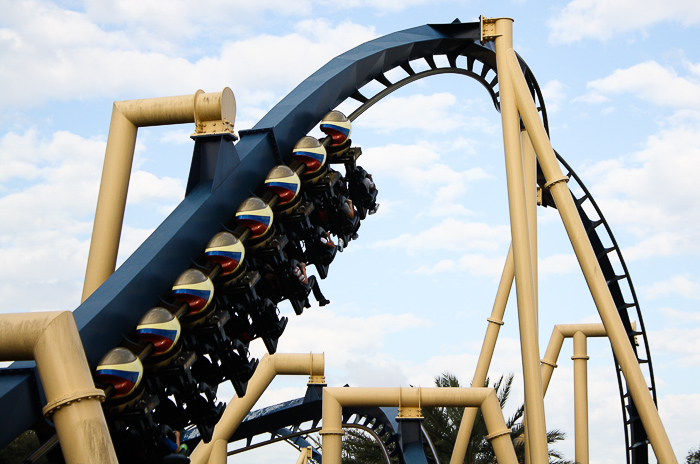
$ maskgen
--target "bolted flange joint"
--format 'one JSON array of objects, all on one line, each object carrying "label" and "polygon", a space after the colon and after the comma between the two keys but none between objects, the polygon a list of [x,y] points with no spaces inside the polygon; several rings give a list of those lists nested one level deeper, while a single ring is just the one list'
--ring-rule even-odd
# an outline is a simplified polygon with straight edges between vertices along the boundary
[{"label": "bolted flange joint", "polygon": [[103,390],[96,389],[80,392],[76,392],[54,400],[48,403],[42,410],[44,417],[49,418],[58,410],[63,406],[67,406],[74,402],[79,402],[83,400],[97,400],[101,402],[105,401],[105,394]]}]

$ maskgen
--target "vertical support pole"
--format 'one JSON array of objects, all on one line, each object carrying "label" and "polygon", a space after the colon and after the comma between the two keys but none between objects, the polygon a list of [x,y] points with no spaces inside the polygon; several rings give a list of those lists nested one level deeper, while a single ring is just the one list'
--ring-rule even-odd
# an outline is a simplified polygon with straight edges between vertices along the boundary
[{"label": "vertical support pole", "polygon": [[123,114],[115,102],[113,108],[96,211],[81,302],[83,301],[113,273],[115,268],[124,214],[137,134],[137,127]]},{"label": "vertical support pole", "polygon": [[114,103],[105,155],[103,170],[81,302],[85,301],[115,270],[119,244],[138,128],[142,127],[196,122],[196,134],[212,134],[233,133],[236,110],[235,98],[230,88],[226,87],[221,93],[204,93],[201,89],[192,95],[123,101]]},{"label": "vertical support pole", "polygon": [[[546,186],[551,192],[595,303],[617,359],[629,388],[631,395],[658,460],[662,464],[677,463],[677,460],[635,355],[600,267],[565,180],[533,101],[513,50],[507,50],[506,64],[510,68],[520,113],[531,137],[547,182]],[[501,69],[499,65],[499,77]]]},{"label": "vertical support pole", "polygon": [[537,163],[536,154],[527,130],[522,129],[520,134],[523,159],[525,186],[526,204],[530,242],[535,306],[536,310],[535,315],[537,323],[538,320],[538,263],[537,206]]},{"label": "vertical support pole", "polygon": [[309,447],[303,448],[300,450],[300,454],[297,460],[297,464],[307,464],[312,455],[312,450],[311,446],[307,446]]},{"label": "vertical support pole", "polygon": [[[521,146],[523,161],[523,167],[525,183],[525,191],[529,233],[533,281],[534,292],[535,318],[537,333],[539,333],[538,318],[538,263],[537,222],[537,164],[536,155],[530,139],[529,135],[525,129],[521,127]],[[524,460],[525,464],[530,464],[530,454],[528,436],[528,432],[527,413],[525,412],[523,419],[524,434],[523,435],[525,451]]]},{"label": "vertical support pole", "polygon": [[[492,310],[484,340],[473,378],[472,387],[482,387],[485,383],[497,340],[508,299],[514,278],[513,250],[511,245],[506,260]],[[461,464],[465,458],[474,423],[479,409],[467,407],[464,411],[449,464]]]},{"label": "vertical support pole", "polygon": [[579,464],[589,464],[589,441],[588,412],[587,367],[587,336],[581,331],[575,333],[573,337],[574,353],[572,359],[574,362],[574,397],[575,419],[575,461]]},{"label": "vertical support pole", "polygon": [[310,375],[309,384],[325,384],[324,375],[324,354],[285,354],[279,353],[272,355],[264,355],[249,382],[246,395],[242,397],[235,397],[229,403],[214,430],[211,441],[207,443],[201,442],[189,457],[192,464],[204,464],[208,462],[216,442],[220,440],[227,442],[232,435],[259,398],[277,375],[301,375],[306,374]]},{"label": "vertical support pole", "polygon": [[218,439],[213,445],[210,457],[209,458],[208,464],[227,464],[227,441],[222,439]]},{"label": "vertical support pole", "polygon": [[342,407],[339,401],[332,395],[328,393],[328,389],[325,387],[322,402],[322,429],[320,433],[322,437],[322,444],[324,464],[341,464],[342,448],[342,437],[345,433],[342,429]]},{"label": "vertical support pole", "polygon": [[528,415],[528,438],[532,463],[543,464],[548,463],[545,416],[540,367],[539,346],[533,273],[524,179],[524,172],[520,136],[520,126],[512,79],[507,60],[508,52],[512,52],[512,18],[499,18],[495,20],[495,41],[506,164],[506,170],[515,270],[515,277],[519,319],[521,348],[525,394],[525,409]]},{"label": "vertical support pole", "polygon": [[101,405],[104,395],[102,390],[96,389],[73,315],[70,311],[55,312],[40,312],[21,314],[0,314],[0,361],[35,360],[45,393],[47,403],[43,410],[44,415],[54,422],[64,459],[67,464],[99,463],[117,464],[117,459]]}]

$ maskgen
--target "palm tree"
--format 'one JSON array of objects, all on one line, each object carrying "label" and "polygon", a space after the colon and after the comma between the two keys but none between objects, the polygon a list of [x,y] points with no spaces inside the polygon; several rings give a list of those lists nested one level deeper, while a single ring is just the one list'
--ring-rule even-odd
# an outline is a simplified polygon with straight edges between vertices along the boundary
[{"label": "palm tree", "polygon": [[[459,407],[437,407],[423,409],[424,420],[423,425],[427,434],[433,442],[440,464],[448,464],[458,432],[464,409]],[[476,417],[467,451],[465,458],[465,464],[487,464],[496,463],[495,454],[486,437],[488,432],[480,409]],[[522,438],[524,432],[521,421],[524,411],[524,405],[520,407],[506,422],[506,426],[511,429],[511,436],[519,463],[524,462],[524,442]],[[492,386],[496,392],[502,410],[509,397],[512,388],[513,374],[501,376]],[[447,372],[435,378],[436,387],[460,387],[459,380],[452,374]],[[559,452],[549,448],[549,464],[570,464],[573,462],[565,460]],[[547,440],[549,444],[565,439],[565,434],[558,430],[547,431]],[[429,462],[435,462],[431,453],[427,453]],[[488,378],[483,386],[488,387],[490,382]]]},{"label": "palm tree", "polygon": [[[423,426],[435,449],[440,464],[448,464],[458,432],[464,409],[459,407],[434,407],[432,408],[423,408]],[[343,464],[372,464],[385,462],[378,445],[371,436],[360,431],[350,430],[343,439]],[[497,462],[493,450],[486,437],[488,433],[480,410],[474,424],[464,463],[469,464],[491,464]],[[518,462],[524,463],[524,449],[522,419],[525,407],[521,406],[505,423],[510,430]],[[492,386],[496,391],[501,408],[505,406],[512,388],[513,373],[498,379]],[[435,378],[436,387],[461,387],[458,379],[452,374],[446,372]],[[565,460],[559,452],[549,448],[549,464],[572,464],[572,461]],[[565,439],[565,434],[557,429],[547,432],[548,445]],[[436,459],[426,445],[426,454],[429,463],[434,464]],[[484,386],[488,387],[490,382],[487,378]]]},{"label": "palm tree", "polygon": [[699,448],[689,450],[688,454],[686,457],[686,464],[700,464],[700,447],[697,447]]}]

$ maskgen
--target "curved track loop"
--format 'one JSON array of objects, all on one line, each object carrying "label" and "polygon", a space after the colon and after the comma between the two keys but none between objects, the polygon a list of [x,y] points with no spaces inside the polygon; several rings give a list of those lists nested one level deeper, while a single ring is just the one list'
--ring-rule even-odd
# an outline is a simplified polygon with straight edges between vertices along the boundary
[{"label": "curved track loop", "polygon": [[[428,25],[397,32],[356,47],[331,61],[303,82],[269,112],[253,129],[240,132],[241,138],[235,146],[230,138],[224,137],[196,141],[186,197],[174,211],[124,264],[74,312],[89,363],[94,368],[105,353],[122,341],[124,335],[132,331],[143,314],[170,290],[173,282],[202,252],[208,240],[232,217],[243,200],[261,184],[267,172],[278,163],[289,164],[293,145],[317,124],[325,114],[350,98],[361,104],[351,115],[353,119],[382,98],[399,88],[422,77],[445,73],[456,73],[474,78],[487,89],[495,106],[499,109],[495,53],[490,45],[479,45],[480,31],[479,23]],[[570,173],[586,194],[577,200],[582,219],[587,226],[602,269],[606,270],[610,288],[631,341],[638,335],[642,336],[646,358],[638,361],[648,369],[652,393],[656,396],[648,345],[639,307],[626,267],[608,225],[578,177],[569,169]],[[31,363],[16,363],[0,373],[0,409],[11,418],[0,433],[0,447],[41,419],[41,407]],[[636,464],[648,462],[646,436],[617,368],[628,449],[627,460]],[[547,129],[547,117],[540,89],[526,64],[519,60],[527,81]],[[368,98],[361,91],[371,81],[383,85],[385,89]],[[402,68],[407,76],[392,84],[385,75],[395,68]],[[613,247],[604,248],[597,231],[602,223]],[[609,258],[613,250],[622,266],[622,273],[616,274]],[[628,310],[635,308],[640,327],[632,331]],[[633,302],[626,303],[622,295],[621,281],[631,293]],[[417,73],[412,65],[422,59],[430,69]],[[600,219],[590,220],[585,210],[589,202]],[[443,54],[447,59],[448,67],[437,67],[435,58]],[[462,57],[467,61],[464,68],[457,66]]]},{"label": "curved track loop", "polygon": [[[657,398],[650,351],[641,311],[632,282],[621,252],[614,237],[611,229],[594,199],[579,177],[560,155],[556,153],[558,159],[569,173],[565,174],[571,178],[584,193],[580,198],[574,197],[579,213],[606,279],[620,316],[625,327],[639,363],[646,372],[650,390],[656,404]],[[400,66],[408,75],[391,84],[383,73],[374,80],[386,87],[368,98],[358,91],[350,97],[362,104],[350,114],[349,119],[354,120],[383,98],[406,85],[422,78],[440,74],[458,74],[473,78],[483,85],[489,93],[496,109],[500,111],[499,94],[497,88],[498,79],[495,73],[495,56],[492,60],[482,55],[466,57],[466,68],[460,68],[457,64],[457,56],[447,54],[449,67],[437,67],[435,57],[430,55],[423,57],[430,69],[416,73],[409,63]],[[620,393],[624,423],[627,463],[648,463],[648,442],[646,433],[630,396],[619,365],[615,359],[616,372]],[[539,109],[546,129],[548,130],[548,123],[546,111],[540,88],[526,63],[518,56],[532,94]],[[544,205],[554,207],[554,202],[544,188],[544,176],[537,180],[545,193]],[[604,235],[611,246],[605,247],[598,231],[600,225],[604,226]],[[616,272],[610,257],[612,253],[621,267],[621,273]],[[632,327],[630,312],[633,308],[638,324],[637,328]],[[598,219],[591,219],[585,210],[588,203]],[[624,294],[630,295],[632,302],[626,302]],[[644,356],[637,355],[641,348],[644,352]]]}]

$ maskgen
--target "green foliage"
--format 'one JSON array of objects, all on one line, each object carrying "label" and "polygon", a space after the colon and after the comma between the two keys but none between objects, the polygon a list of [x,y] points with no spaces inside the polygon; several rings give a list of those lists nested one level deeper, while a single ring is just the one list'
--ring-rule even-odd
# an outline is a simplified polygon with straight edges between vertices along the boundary
[{"label": "green foliage", "polygon": [[686,457],[686,464],[700,464],[700,447],[697,448],[689,450],[688,454]]},{"label": "green foliage", "polygon": [[[367,432],[359,429],[352,428],[344,430],[346,433],[343,438],[342,453],[342,464],[371,464],[386,463],[386,459],[382,451],[379,443]],[[398,464],[398,458],[394,456],[391,460],[392,464]]]},{"label": "green foliage", "polygon": [[[423,408],[423,427],[433,443],[440,464],[448,464],[458,432],[464,409],[457,407],[435,407],[433,408]],[[386,462],[378,443],[366,432],[350,429],[344,438],[343,447],[343,464],[373,464]],[[486,438],[488,434],[482,414],[478,411],[464,463],[469,464],[490,464],[497,462],[491,445]],[[525,408],[521,406],[506,422],[507,427],[511,429],[511,435],[519,464],[524,462],[523,428],[521,422]],[[496,391],[501,408],[505,406],[511,391],[514,376],[510,374],[497,380],[492,386]],[[436,387],[460,387],[458,379],[450,373],[444,373],[435,379]],[[549,448],[549,464],[572,464],[572,461],[565,460],[561,453]],[[547,443],[551,444],[565,439],[565,434],[557,429],[547,432]],[[426,442],[426,454],[430,464],[436,463]],[[700,461],[687,461],[693,464],[700,464]],[[488,378],[484,386],[488,387],[490,383]]]},{"label": "green foliage", "polygon": [[[456,407],[438,407],[436,408],[424,408],[423,413],[425,419],[423,424],[428,435],[433,441],[440,464],[449,463],[453,448],[458,432],[464,409]],[[488,434],[482,413],[478,410],[464,462],[466,464],[487,464],[496,463],[496,458],[491,446],[486,438]],[[518,462],[524,462],[524,443],[522,439],[523,431],[521,420],[524,413],[524,406],[520,406],[514,414],[506,420],[506,426],[511,429],[511,434]],[[497,394],[501,408],[505,406],[510,396],[514,375],[501,376],[492,386]],[[459,381],[453,374],[445,373],[435,378],[436,387],[460,387]],[[558,451],[549,448],[549,464],[571,464],[571,461],[566,461]],[[547,440],[549,444],[565,439],[565,434],[557,429],[547,433]],[[430,453],[425,453],[429,458],[429,462],[435,462]],[[489,387],[491,380],[487,379],[484,386]]]},{"label": "green foliage", "polygon": [[[27,430],[19,436],[12,442],[0,451],[0,464],[18,464],[39,447],[40,443],[38,436],[33,430]],[[44,464],[49,461],[44,457],[37,461],[38,464]]]}]

